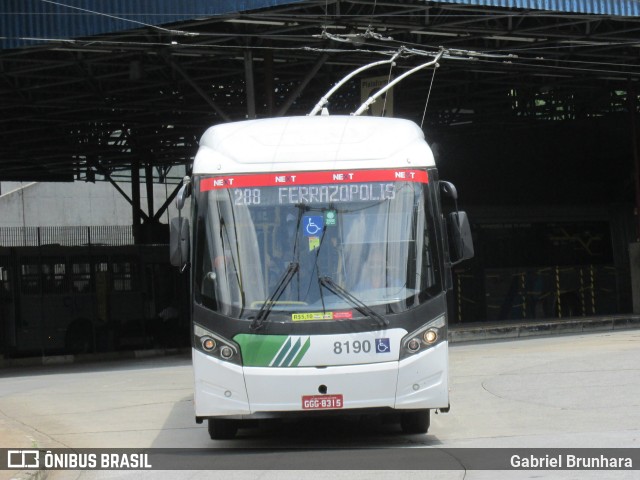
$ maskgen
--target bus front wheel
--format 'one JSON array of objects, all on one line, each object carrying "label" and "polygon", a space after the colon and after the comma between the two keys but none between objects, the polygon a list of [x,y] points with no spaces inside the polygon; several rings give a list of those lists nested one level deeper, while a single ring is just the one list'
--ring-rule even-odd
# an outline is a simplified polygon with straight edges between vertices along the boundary
[{"label": "bus front wheel", "polygon": [[217,440],[232,439],[235,437],[238,430],[238,423],[236,420],[224,419],[214,418],[216,419],[208,419],[208,430],[211,440]]},{"label": "bus front wheel", "polygon": [[405,412],[401,414],[401,427],[404,434],[423,434],[427,433],[430,426],[430,410],[426,409],[427,410],[422,410],[410,412]]}]

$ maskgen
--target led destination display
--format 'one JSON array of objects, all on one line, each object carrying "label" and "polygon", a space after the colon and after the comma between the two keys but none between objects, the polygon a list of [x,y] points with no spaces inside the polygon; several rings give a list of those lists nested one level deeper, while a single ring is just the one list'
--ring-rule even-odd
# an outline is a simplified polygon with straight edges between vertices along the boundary
[{"label": "led destination display", "polygon": [[202,179],[200,191],[223,190],[233,189],[232,197],[235,205],[282,205],[303,203],[308,204],[356,202],[390,200],[395,198],[398,182],[409,182],[428,183],[428,172],[417,170],[372,170],[352,172],[305,172],[281,174],[264,174],[229,176]]}]

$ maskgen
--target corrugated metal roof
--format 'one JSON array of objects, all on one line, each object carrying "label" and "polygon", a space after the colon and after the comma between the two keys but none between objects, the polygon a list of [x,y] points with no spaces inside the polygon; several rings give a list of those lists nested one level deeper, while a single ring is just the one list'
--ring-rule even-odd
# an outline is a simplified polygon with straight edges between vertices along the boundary
[{"label": "corrugated metal roof", "polygon": [[626,16],[640,16],[640,0],[438,0],[442,3],[451,3],[482,6],[544,10],[564,12],[605,15]]},{"label": "corrugated metal roof", "polygon": [[301,2],[302,0],[131,0],[69,0],[1,0],[0,5],[0,49],[16,48],[35,43],[29,39],[63,39],[83,37],[138,28],[144,25],[161,25],[188,20]]},{"label": "corrugated metal roof", "polygon": [[[0,4],[0,49],[16,48],[35,43],[32,39],[62,39],[83,37],[138,28],[143,25],[163,25],[181,21],[302,2],[304,0],[180,0],[111,0],[107,2],[103,0],[3,0]],[[640,0],[440,0],[439,3],[446,3],[494,7],[530,9],[591,14],[640,17]]]}]

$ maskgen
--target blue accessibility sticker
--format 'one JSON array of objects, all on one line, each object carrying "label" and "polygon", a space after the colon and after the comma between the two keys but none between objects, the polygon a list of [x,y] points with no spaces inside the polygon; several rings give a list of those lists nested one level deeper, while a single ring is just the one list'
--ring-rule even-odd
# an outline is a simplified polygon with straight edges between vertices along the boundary
[{"label": "blue accessibility sticker", "polygon": [[390,339],[388,338],[379,338],[375,340],[376,352],[377,353],[388,353],[391,351],[390,346]]},{"label": "blue accessibility sticker", "polygon": [[313,237],[321,235],[321,233],[324,227],[324,216],[305,216],[303,219],[303,225],[304,235],[308,237]]}]

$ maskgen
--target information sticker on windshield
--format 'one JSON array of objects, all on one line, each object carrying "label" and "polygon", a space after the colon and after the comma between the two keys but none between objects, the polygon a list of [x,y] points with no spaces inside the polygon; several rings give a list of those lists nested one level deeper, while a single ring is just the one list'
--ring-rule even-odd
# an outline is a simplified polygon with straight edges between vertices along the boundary
[{"label": "information sticker on windshield", "polygon": [[313,251],[314,250],[320,246],[320,238],[318,237],[309,237],[309,251]]},{"label": "information sticker on windshield", "polygon": [[330,320],[344,320],[353,318],[353,311],[337,311],[335,312],[310,312],[304,313],[292,314],[292,321],[296,322],[299,321],[307,321]]},{"label": "information sticker on windshield", "polygon": [[308,410],[333,409],[340,409],[344,407],[343,394],[327,394],[325,395],[308,395],[302,396],[302,410]]}]

